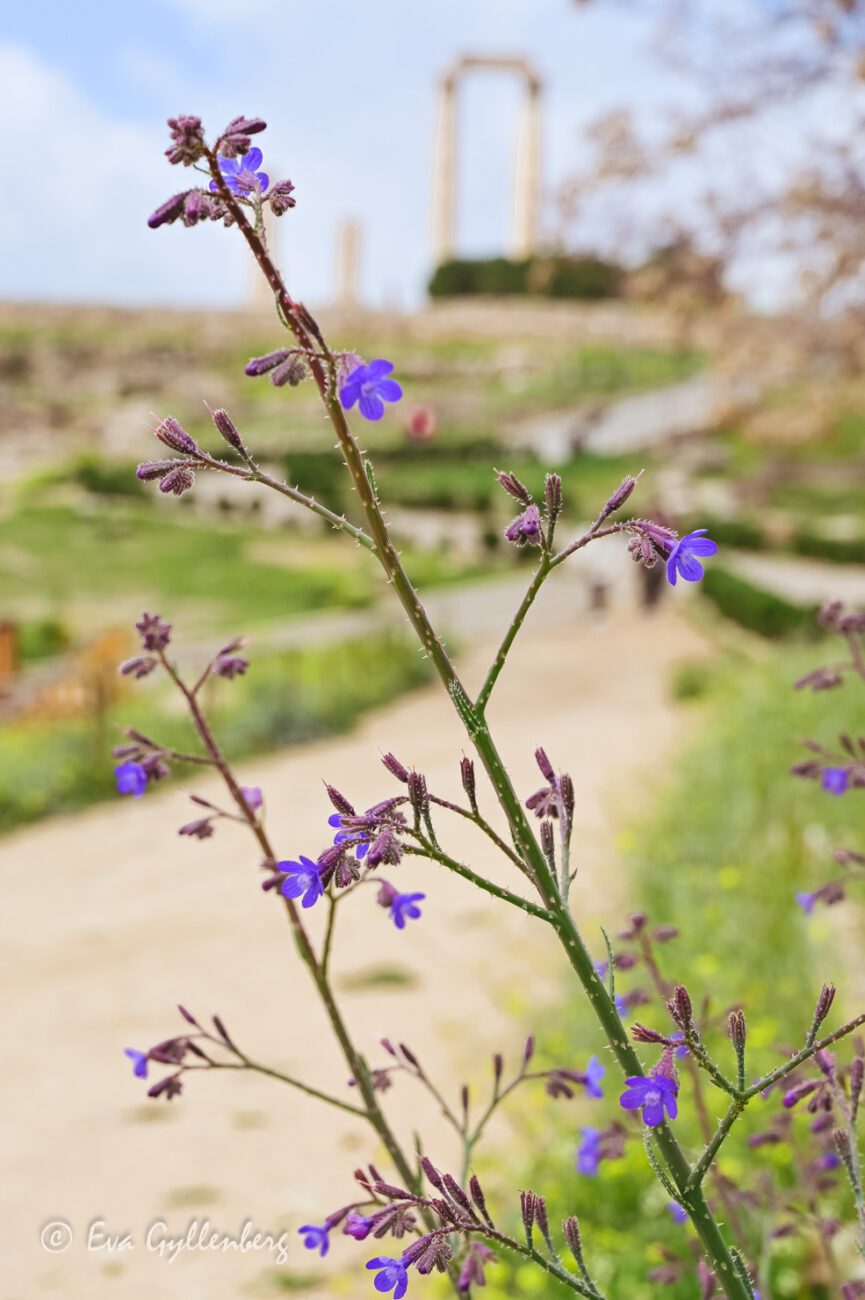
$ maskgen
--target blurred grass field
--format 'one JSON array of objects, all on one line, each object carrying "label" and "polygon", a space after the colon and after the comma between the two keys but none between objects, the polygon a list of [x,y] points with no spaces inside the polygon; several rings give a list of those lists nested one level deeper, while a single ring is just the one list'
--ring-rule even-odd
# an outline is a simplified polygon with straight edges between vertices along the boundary
[{"label": "blurred grass field", "polygon": [[[713,665],[686,666],[670,686],[704,712],[699,735],[669,774],[665,799],[647,822],[621,828],[621,857],[633,883],[632,908],[646,911],[652,923],[678,926],[680,936],[658,950],[665,979],[686,983],[696,1007],[709,997],[712,1016],[741,1002],[748,1019],[748,1073],[755,1076],[779,1063],[779,1045],[802,1042],[822,981],[836,980],[840,995],[827,1029],[860,1010],[862,947],[865,933],[856,885],[847,904],[806,919],[794,902],[795,890],[815,888],[836,874],[833,845],[861,846],[863,794],[836,800],[815,783],[794,779],[788,768],[803,755],[798,739],[811,735],[828,740],[864,716],[855,686],[817,696],[792,690],[792,681],[819,661],[819,651],[795,645],[754,661],[736,653]],[[617,1071],[609,1067],[604,1102],[552,1101],[540,1090],[526,1090],[510,1112],[517,1134],[505,1166],[494,1156],[481,1167],[486,1190],[529,1186],[549,1197],[551,1221],[575,1212],[580,1218],[587,1262],[607,1295],[638,1300],[656,1293],[646,1274],[663,1262],[663,1250],[689,1261],[690,1230],[675,1224],[666,1208],[668,1199],[651,1177],[640,1141],[631,1140],[625,1159],[603,1163],[595,1179],[576,1174],[574,1160],[582,1124],[602,1127],[619,1116]],[[604,1054],[599,1032],[581,1001],[563,981],[561,1005],[536,1017],[523,1005],[515,1006],[525,1024],[537,1031],[542,1063],[583,1065],[591,1053]],[[760,1217],[747,1211],[752,1256],[771,1262],[771,1294],[778,1300],[829,1300],[838,1292],[819,1280],[819,1253],[792,1237],[763,1242]],[[747,1151],[746,1137],[767,1125],[781,1099],[755,1100],[721,1153],[720,1171],[747,1188],[768,1168],[782,1186],[789,1184],[794,1153],[788,1144]],[[532,1269],[504,1265],[488,1288],[489,1299],[569,1294]],[[676,1132],[693,1155],[702,1149],[686,1079]],[[820,1198],[819,1212],[851,1219],[850,1189],[838,1178],[837,1190]],[[708,1045],[722,1063],[732,1069],[732,1050],[723,1031],[724,1014]],[[669,1021],[655,997],[635,1018],[668,1032]],[[664,1288],[672,1300],[692,1300],[695,1285],[691,1278]],[[648,984],[640,971],[618,973],[617,993]],[[705,1090],[713,1118],[726,1110],[721,1093]],[[597,960],[605,955],[601,933],[585,936]],[[796,1112],[793,1132],[804,1142],[809,1116]],[[613,937],[626,918],[611,915],[605,923]],[[518,1233],[519,1219],[512,1211],[510,1227]],[[640,1049],[647,1063],[652,1049]]]}]

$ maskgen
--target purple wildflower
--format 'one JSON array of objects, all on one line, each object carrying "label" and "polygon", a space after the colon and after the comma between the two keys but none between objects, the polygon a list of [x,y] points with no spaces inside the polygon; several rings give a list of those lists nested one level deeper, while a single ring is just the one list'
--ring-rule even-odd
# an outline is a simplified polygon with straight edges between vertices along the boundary
[{"label": "purple wildflower", "polygon": [[307,1250],[318,1250],[321,1257],[325,1257],[329,1249],[329,1235],[328,1228],[323,1225],[305,1225],[298,1230],[303,1239],[303,1244]]},{"label": "purple wildflower", "polygon": [[685,1036],[682,1031],[678,1031],[671,1036],[670,1041],[677,1043],[678,1045],[675,1050],[675,1056],[679,1059],[687,1058],[689,1050],[685,1040]]},{"label": "purple wildflower", "polygon": [[419,919],[421,915],[421,910],[418,904],[426,898],[425,893],[396,893],[390,904],[390,917],[398,930],[403,930],[408,919]]},{"label": "purple wildflower", "polygon": [[133,1069],[134,1075],[138,1078],[146,1078],[148,1071],[148,1054],[131,1048],[125,1048],[124,1053],[130,1060],[133,1064]]},{"label": "purple wildflower", "polygon": [[302,896],[302,908],[311,908],[324,892],[317,863],[302,855],[299,862],[285,861],[277,863],[277,870],[283,873],[284,877],[281,887],[281,892],[287,899],[296,899]]},{"label": "purple wildflower", "polygon": [[511,522],[505,531],[506,540],[520,546],[527,544],[540,545],[541,539],[541,524],[540,515],[537,505],[531,503],[523,513]]},{"label": "purple wildflower", "polygon": [[118,792],[122,794],[130,794],[137,798],[143,795],[147,787],[148,781],[147,772],[141,764],[133,761],[127,761],[115,767],[114,772]]},{"label": "purple wildflower", "polygon": [[[356,858],[361,861],[366,855],[369,849],[369,843],[366,838],[358,838],[364,834],[360,830],[338,829],[337,833],[334,838],[334,844],[339,844],[347,842],[351,845],[356,847]],[[333,813],[328,820],[328,824],[335,828],[343,828],[344,824],[343,817],[338,813]]]},{"label": "purple wildflower", "polygon": [[667,577],[670,584],[675,587],[678,575],[690,582],[699,581],[704,575],[703,567],[697,557],[706,557],[716,554],[718,548],[716,543],[704,535],[707,529],[698,529],[675,541],[667,557]]},{"label": "purple wildflower", "polygon": [[357,401],[362,417],[372,421],[378,421],[384,414],[384,402],[398,402],[402,396],[402,387],[394,380],[387,378],[393,369],[393,363],[383,359],[376,359],[367,365],[361,364],[352,369],[343,382],[340,389],[340,400],[346,410],[351,409]]},{"label": "purple wildflower", "polygon": [[601,1159],[600,1142],[600,1132],[597,1128],[585,1125],[582,1129],[582,1141],[577,1151],[576,1168],[579,1173],[589,1176],[596,1176]]},{"label": "purple wildflower", "polygon": [[378,1274],[374,1281],[375,1289],[381,1293],[393,1291],[393,1300],[401,1300],[405,1296],[408,1284],[408,1276],[406,1267],[402,1261],[388,1257],[377,1257],[367,1262],[366,1266],[367,1270],[377,1270]]},{"label": "purple wildflower", "polygon": [[633,1076],[626,1079],[626,1090],[620,1095],[620,1105],[627,1110],[641,1109],[643,1122],[649,1127],[654,1127],[664,1122],[666,1112],[670,1119],[675,1119],[678,1113],[677,1100],[678,1085],[675,1080],[664,1074],[657,1073],[651,1077]]},{"label": "purple wildflower", "polygon": [[676,1224],[681,1225],[685,1224],[688,1220],[688,1213],[678,1202],[672,1201],[668,1203],[667,1207],[672,1217]]},{"label": "purple wildflower", "polygon": [[373,1229],[375,1222],[373,1218],[351,1212],[346,1218],[343,1232],[354,1239],[360,1241],[364,1240]]},{"label": "purple wildflower", "polygon": [[[246,197],[253,193],[264,194],[269,184],[268,174],[257,170],[262,162],[263,156],[260,148],[254,147],[238,159],[220,154],[218,160],[219,168],[226,185],[231,192],[241,197]],[[211,191],[218,191],[219,185],[214,179],[210,184]]]},{"label": "purple wildflower", "polygon": [[245,802],[250,809],[255,811],[262,807],[263,799],[262,788],[241,786],[240,790]]},{"label": "purple wildflower", "polygon": [[823,768],[821,784],[823,789],[836,796],[842,795],[848,788],[850,773],[848,768],[828,766]]},{"label": "purple wildflower", "polygon": [[592,1097],[598,1099],[604,1095],[599,1081],[605,1076],[605,1068],[598,1060],[597,1056],[592,1056],[586,1068],[584,1081],[587,1094]]},{"label": "purple wildflower", "polygon": [[817,896],[815,892],[797,891],[795,894],[795,900],[798,905],[806,916],[810,916],[813,912]]}]

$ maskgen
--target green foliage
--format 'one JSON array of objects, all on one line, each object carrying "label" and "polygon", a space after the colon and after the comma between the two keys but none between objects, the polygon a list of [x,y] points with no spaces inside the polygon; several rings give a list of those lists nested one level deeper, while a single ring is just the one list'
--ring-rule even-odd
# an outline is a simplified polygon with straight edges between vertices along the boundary
[{"label": "green foliage", "polygon": [[51,657],[61,653],[68,648],[71,640],[68,628],[60,621],[54,618],[46,618],[35,620],[28,620],[18,624],[18,646],[21,662],[27,663]]},{"label": "green foliage", "polygon": [[761,588],[738,575],[715,565],[707,570],[701,585],[702,595],[716,605],[720,612],[749,630],[771,639],[780,639],[797,636],[816,636],[816,623],[817,607],[798,606],[775,594]]},{"label": "green foliage", "polygon": [[[318,649],[254,656],[248,674],[232,683],[213,681],[207,685],[205,702],[225,751],[232,760],[347,730],[366,709],[380,705],[427,679],[427,665],[407,642],[385,637]],[[0,833],[49,814],[75,809],[111,796],[114,786],[111,747],[120,738],[122,726],[130,725],[183,752],[201,752],[188,719],[178,715],[174,697],[149,682],[137,687],[135,696],[91,721],[39,722],[6,726],[0,733]]]},{"label": "green foliage", "polygon": [[806,530],[796,531],[792,543],[792,549],[800,554],[842,564],[865,564],[865,537],[845,539],[824,538]]},{"label": "green foliage", "polygon": [[471,295],[490,295],[499,296],[522,295],[589,300],[616,297],[620,294],[624,273],[622,267],[595,257],[563,257],[511,259],[501,257],[485,259],[452,259],[441,264],[432,275],[428,288],[432,298]]},{"label": "green foliage", "polygon": [[119,461],[102,456],[97,453],[87,452],[76,457],[70,467],[69,478],[91,493],[113,497],[139,497],[144,495],[144,485],[136,476],[135,471],[138,462]]}]

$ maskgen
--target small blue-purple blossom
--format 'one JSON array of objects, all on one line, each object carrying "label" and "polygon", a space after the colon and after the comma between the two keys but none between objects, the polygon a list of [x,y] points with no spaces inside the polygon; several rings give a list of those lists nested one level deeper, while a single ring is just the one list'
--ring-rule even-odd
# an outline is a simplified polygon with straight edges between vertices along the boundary
[{"label": "small blue-purple blossom", "polygon": [[682,1225],[688,1221],[688,1215],[686,1210],[678,1202],[672,1201],[668,1203],[667,1207],[673,1219],[677,1224]]},{"label": "small blue-purple blossom", "polygon": [[344,1233],[359,1241],[364,1240],[372,1230],[375,1222],[372,1218],[353,1212],[347,1215],[344,1226]]},{"label": "small blue-purple blossom", "polygon": [[678,575],[690,582],[699,581],[704,575],[704,568],[697,557],[706,557],[716,554],[718,549],[717,544],[706,536],[707,529],[698,529],[675,541],[667,557],[667,577],[670,584],[675,587]]},{"label": "small blue-purple blossom", "polygon": [[827,766],[822,769],[821,785],[824,790],[836,796],[844,794],[848,787],[850,776],[849,769],[844,767]]},{"label": "small blue-purple blossom", "polygon": [[600,1142],[600,1130],[591,1126],[585,1126],[581,1129],[582,1140],[577,1150],[576,1165],[577,1171],[583,1175],[596,1176],[601,1159]]},{"label": "small blue-purple blossom", "polygon": [[[226,185],[231,192],[244,198],[254,192],[264,194],[269,184],[269,178],[267,174],[258,170],[263,160],[263,156],[260,148],[254,147],[240,158],[219,156],[218,160],[219,168]],[[219,185],[215,180],[210,182],[210,190],[218,191]]]},{"label": "small blue-purple blossom", "polygon": [[241,786],[240,791],[246,804],[250,810],[256,811],[262,807],[263,801],[263,794],[261,788]]},{"label": "small blue-purple blossom", "polygon": [[665,1112],[671,1120],[676,1118],[678,1112],[677,1101],[678,1084],[674,1080],[664,1074],[657,1073],[651,1077],[633,1076],[626,1079],[626,1090],[620,1095],[620,1105],[627,1110],[641,1109],[643,1122],[649,1127],[654,1127],[664,1122]]},{"label": "small blue-purple blossom", "polygon": [[340,844],[347,841],[356,846],[356,858],[361,861],[366,855],[369,849],[369,842],[367,838],[361,838],[364,833],[357,830],[350,830],[340,829],[344,826],[342,814],[334,813],[329,817],[328,822],[331,827],[340,828],[334,838],[334,844]]},{"label": "small blue-purple blossom", "polygon": [[684,1032],[678,1031],[671,1035],[671,1041],[679,1044],[676,1048],[674,1054],[678,1059],[683,1059],[688,1056],[689,1050],[685,1040]]},{"label": "small blue-purple blossom", "polygon": [[301,855],[299,861],[283,861],[276,864],[277,871],[282,872],[285,877],[280,887],[282,895],[289,899],[296,899],[302,896],[302,908],[311,908],[324,892],[320,874],[317,864],[307,857]]},{"label": "small blue-purple blossom", "polygon": [[298,1230],[303,1239],[304,1247],[309,1250],[317,1250],[321,1257],[327,1256],[329,1248],[329,1231],[325,1225],[304,1225]]},{"label": "small blue-purple blossom", "polygon": [[797,904],[802,910],[805,916],[810,916],[813,912],[817,896],[816,891],[809,892],[805,891],[797,891],[795,894],[795,900]]},{"label": "small blue-purple blossom", "polygon": [[401,930],[405,928],[408,919],[419,919],[422,911],[418,905],[427,896],[423,893],[397,893],[391,900],[389,915],[397,929]]},{"label": "small blue-purple blossom", "polygon": [[147,787],[148,777],[145,768],[139,763],[132,761],[127,761],[115,767],[114,772],[118,792],[122,794],[130,794],[137,798],[143,795]]},{"label": "small blue-purple blossom", "polygon": [[375,1289],[381,1293],[393,1291],[393,1300],[402,1300],[406,1293],[408,1285],[408,1276],[405,1264],[400,1260],[388,1257],[377,1257],[367,1262],[366,1266],[367,1270],[377,1270],[377,1275],[374,1281]]},{"label": "small blue-purple blossom", "polygon": [[133,1072],[136,1077],[141,1078],[146,1078],[148,1071],[148,1054],[132,1048],[126,1048],[123,1053],[129,1058],[133,1065]]},{"label": "small blue-purple blossom", "polygon": [[368,420],[375,421],[381,419],[384,413],[384,402],[398,402],[402,396],[402,388],[396,381],[386,377],[393,371],[393,363],[383,359],[376,359],[367,365],[361,364],[352,369],[342,384],[340,390],[340,399],[343,407],[348,410],[358,403],[361,415]]},{"label": "small blue-purple blossom", "polygon": [[603,1091],[599,1083],[606,1073],[605,1067],[601,1064],[596,1056],[592,1056],[586,1068],[584,1081],[587,1094],[596,1099],[603,1097]]}]

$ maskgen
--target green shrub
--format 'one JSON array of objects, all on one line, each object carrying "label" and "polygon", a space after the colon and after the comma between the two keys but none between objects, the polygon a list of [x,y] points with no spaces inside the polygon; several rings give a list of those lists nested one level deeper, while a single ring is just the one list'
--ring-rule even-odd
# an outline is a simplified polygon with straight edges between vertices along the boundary
[{"label": "green shrub", "polygon": [[795,533],[791,548],[800,554],[843,564],[865,564],[865,538],[841,539],[831,539],[817,536],[805,530]]},{"label": "green shrub", "polygon": [[777,595],[761,588],[741,577],[717,566],[708,569],[701,585],[702,595],[716,605],[720,612],[749,630],[771,639],[816,635],[817,606],[804,607],[796,605]]},{"label": "green shrub", "polygon": [[431,297],[482,295],[508,296],[521,295],[587,300],[615,297],[619,295],[624,274],[622,267],[591,256],[521,259],[452,259],[441,264],[432,275],[428,288]]},{"label": "green shrub", "polygon": [[53,618],[27,621],[20,624],[18,629],[19,639],[18,644],[21,661],[25,663],[51,657],[61,653],[68,648],[71,639],[69,631],[63,623]]},{"label": "green shrub", "polygon": [[109,496],[139,496],[143,494],[144,486],[135,474],[137,462],[118,461],[105,458],[96,453],[86,452],[75,458],[70,468],[70,479],[91,493]]}]

